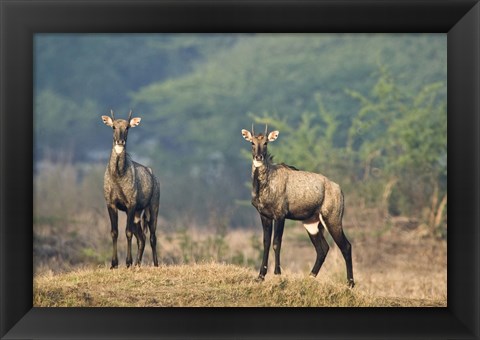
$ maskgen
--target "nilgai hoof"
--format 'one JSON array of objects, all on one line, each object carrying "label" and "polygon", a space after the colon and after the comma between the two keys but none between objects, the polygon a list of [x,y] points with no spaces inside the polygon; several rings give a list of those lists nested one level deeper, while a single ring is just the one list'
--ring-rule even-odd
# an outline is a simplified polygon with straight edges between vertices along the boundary
[{"label": "nilgai hoof", "polygon": [[281,269],[280,268],[276,268],[274,271],[274,275],[281,275]]},{"label": "nilgai hoof", "polygon": [[349,279],[348,281],[348,285],[350,288],[354,288],[355,284],[353,279]]},{"label": "nilgai hoof", "polygon": [[265,279],[266,278],[262,275],[260,275],[254,280],[257,282],[263,282]]},{"label": "nilgai hoof", "polygon": [[118,265],[111,265],[110,269],[118,269]]},{"label": "nilgai hoof", "polygon": [[309,278],[315,279],[317,275],[313,273],[310,273],[309,276]]}]

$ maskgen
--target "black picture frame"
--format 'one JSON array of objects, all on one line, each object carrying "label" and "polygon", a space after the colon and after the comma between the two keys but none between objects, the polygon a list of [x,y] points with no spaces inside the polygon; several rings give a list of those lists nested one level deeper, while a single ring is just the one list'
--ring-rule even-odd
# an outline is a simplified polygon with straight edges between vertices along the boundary
[{"label": "black picture frame", "polygon": [[[147,0],[99,1],[35,1],[0,0],[1,50],[0,117],[0,336],[5,339],[64,338],[242,338],[446,338],[479,339],[479,292],[479,204],[480,34],[480,3],[472,0],[413,1],[407,0],[352,0],[218,1],[188,0],[166,1]],[[34,33],[58,33],[103,32],[294,32],[382,32],[387,33],[434,32],[447,34],[448,54],[448,223],[448,308],[289,308],[32,308],[32,262],[33,115],[33,37]]]}]

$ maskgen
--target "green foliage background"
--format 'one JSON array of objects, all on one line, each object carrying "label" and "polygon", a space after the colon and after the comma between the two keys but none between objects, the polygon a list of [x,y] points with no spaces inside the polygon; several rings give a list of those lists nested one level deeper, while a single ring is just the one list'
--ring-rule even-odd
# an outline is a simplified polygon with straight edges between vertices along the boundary
[{"label": "green foliage background", "polygon": [[305,170],[320,172],[342,185],[349,205],[378,207],[385,216],[405,215],[414,217],[427,224],[438,234],[445,236],[446,229],[446,188],[446,145],[447,141],[446,110],[446,34],[122,34],[110,35],[88,34],[37,34],[35,38],[35,159],[38,169],[45,160],[78,164],[106,163],[111,145],[111,131],[102,124],[100,117],[113,109],[118,117],[125,116],[130,108],[143,119],[141,125],[130,132],[128,148],[134,159],[152,166],[162,185],[161,215],[173,223],[207,224],[212,215],[219,216],[233,227],[254,224],[255,212],[249,204],[250,163],[248,149],[239,131],[255,122],[259,132],[267,122],[270,129],[280,129],[280,138],[270,147],[276,161],[290,164]]}]

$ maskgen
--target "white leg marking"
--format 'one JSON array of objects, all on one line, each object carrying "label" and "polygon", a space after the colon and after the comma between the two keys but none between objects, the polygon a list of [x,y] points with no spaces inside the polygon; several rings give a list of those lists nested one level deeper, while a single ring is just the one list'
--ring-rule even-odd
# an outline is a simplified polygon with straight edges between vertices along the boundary
[{"label": "white leg marking", "polygon": [[319,231],[318,226],[318,222],[314,223],[308,224],[304,224],[304,228],[306,229],[309,234],[314,235],[318,233]]},{"label": "white leg marking", "polygon": [[141,213],[135,213],[134,219],[134,223],[137,223],[141,221],[143,211],[139,212]]}]

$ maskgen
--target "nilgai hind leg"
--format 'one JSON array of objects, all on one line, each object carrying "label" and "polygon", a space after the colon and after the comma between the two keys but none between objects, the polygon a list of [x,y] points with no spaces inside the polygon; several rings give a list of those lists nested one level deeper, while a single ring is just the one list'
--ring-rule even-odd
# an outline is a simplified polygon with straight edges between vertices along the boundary
[{"label": "nilgai hind leg", "polygon": [[305,224],[304,226],[307,231],[311,241],[315,248],[316,252],[316,260],[310,274],[312,277],[316,277],[326,257],[329,250],[329,246],[323,234],[323,225],[319,222],[315,222],[317,223]]},{"label": "nilgai hind leg", "polygon": [[143,218],[143,223],[145,223],[144,219],[142,216],[142,212],[144,211],[138,211],[135,213],[134,224],[134,236],[136,237],[137,243],[137,257],[135,261],[135,265],[140,266],[141,264],[143,254],[145,246],[145,235],[143,231],[142,224],[142,220]]},{"label": "nilgai hind leg", "polygon": [[157,224],[158,206],[154,206],[147,209],[148,213],[146,221],[150,232],[150,244],[151,246],[154,265],[156,267],[158,267],[157,249],[156,244],[157,246],[156,227]]},{"label": "nilgai hind leg", "polygon": [[347,274],[348,285],[353,288],[355,284],[353,276],[352,257],[352,247],[350,243],[344,234],[341,220],[342,220],[341,214],[340,217],[332,216],[327,216],[324,220],[327,229],[331,235],[336,244],[340,249],[345,261]]}]

